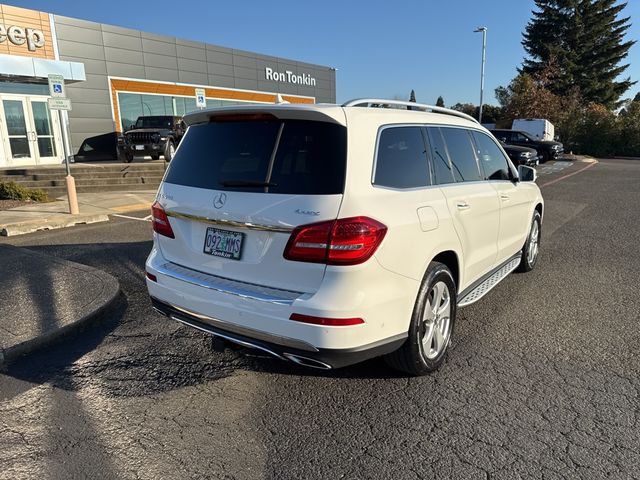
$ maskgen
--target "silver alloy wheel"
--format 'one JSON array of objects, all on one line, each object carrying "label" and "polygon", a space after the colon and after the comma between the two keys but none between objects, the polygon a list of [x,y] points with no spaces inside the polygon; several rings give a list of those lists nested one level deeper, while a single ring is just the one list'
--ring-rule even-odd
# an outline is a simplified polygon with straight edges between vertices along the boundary
[{"label": "silver alloy wheel", "polygon": [[538,222],[534,220],[532,227],[530,239],[527,251],[527,260],[529,265],[532,266],[536,261],[539,249],[539,244],[540,230]]},{"label": "silver alloy wheel", "polygon": [[451,332],[451,296],[448,285],[442,281],[438,281],[430,290],[428,294],[423,313],[423,331],[422,342],[424,354],[428,360],[436,359],[444,350],[448,344]]},{"label": "silver alloy wheel", "polygon": [[173,144],[174,143],[170,143],[169,148],[169,154],[170,158],[173,158],[175,152],[175,148]]}]

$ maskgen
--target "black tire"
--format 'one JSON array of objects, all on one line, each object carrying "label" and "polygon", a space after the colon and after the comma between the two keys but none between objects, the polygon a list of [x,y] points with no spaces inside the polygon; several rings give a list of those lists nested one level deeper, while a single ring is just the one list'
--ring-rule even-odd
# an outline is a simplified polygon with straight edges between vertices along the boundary
[{"label": "black tire", "polygon": [[168,140],[165,148],[164,157],[166,162],[170,162],[172,160],[175,150],[175,146],[172,140]]},{"label": "black tire", "polygon": [[151,155],[151,159],[154,160],[159,160],[160,156],[159,154],[153,154],[155,155]]},{"label": "black tire", "polygon": [[131,153],[125,153],[125,162],[127,163],[131,163],[134,159],[134,155]]},{"label": "black tire", "polygon": [[541,156],[543,157],[540,159],[540,163],[545,163],[551,159],[551,157],[550,153],[546,151],[542,151]]},{"label": "black tire", "polygon": [[[414,376],[425,375],[438,369],[444,361],[450,344],[451,335],[454,329],[457,306],[457,298],[455,282],[451,273],[447,266],[438,262],[431,262],[424,277],[417,297],[412,316],[407,339],[399,349],[385,356],[387,364],[396,369]],[[439,284],[446,285],[448,292],[449,315],[446,327],[446,334],[442,336],[441,349],[434,348],[436,335],[430,335],[431,340],[423,338],[429,333],[429,323],[435,330],[440,322],[444,328],[444,314],[439,321],[437,315],[432,323],[425,319],[426,314],[425,309],[429,307],[434,298],[433,294]],[[429,344],[429,351],[426,350],[423,340]],[[445,303],[441,303],[436,309],[444,308]]]},{"label": "black tire", "polygon": [[[541,217],[539,212],[535,209],[533,216],[528,236],[522,251],[521,262],[515,271],[525,273],[534,269],[539,257],[539,249],[542,229],[541,228]],[[535,245],[531,245],[534,243],[535,241]]]}]

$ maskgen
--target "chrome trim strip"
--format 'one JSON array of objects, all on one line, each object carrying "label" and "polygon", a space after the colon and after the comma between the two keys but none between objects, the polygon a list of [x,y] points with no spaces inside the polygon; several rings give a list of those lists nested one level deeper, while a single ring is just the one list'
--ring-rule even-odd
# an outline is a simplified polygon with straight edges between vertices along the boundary
[{"label": "chrome trim strip", "polygon": [[293,302],[305,293],[274,288],[234,280],[193,270],[170,262],[161,265],[152,267],[160,274],[197,286],[222,293],[233,295],[242,298],[279,305],[290,306]]},{"label": "chrome trim strip", "polygon": [[196,329],[211,335],[222,338],[226,340],[230,341],[245,347],[257,349],[267,353],[281,360],[287,360],[281,356],[273,351],[263,346],[255,344],[242,340],[217,332],[211,331],[204,327],[191,322],[185,319],[180,318],[174,315],[169,316],[173,320],[185,325]]},{"label": "chrome trim strip", "polygon": [[[267,333],[247,327],[229,323],[212,317],[194,312],[184,308],[155,299],[160,304],[162,304],[183,314],[188,318],[189,317],[216,328],[229,332],[230,335],[235,334],[261,341],[269,342],[280,346],[312,352],[320,351],[312,345],[304,341],[288,337]],[[222,336],[217,332],[204,330],[202,326],[189,324],[189,325],[204,331],[210,334]],[[154,308],[161,314],[177,320],[173,317],[177,315],[170,312],[164,312],[158,308]]]},{"label": "chrome trim strip", "polygon": [[292,354],[288,353],[283,353],[284,357],[289,360],[297,364],[305,367],[326,370],[332,369],[332,367],[328,364],[315,359],[313,359],[306,357]]},{"label": "chrome trim strip", "polygon": [[379,104],[410,107],[414,110],[427,111],[434,113],[445,114],[458,117],[479,124],[478,120],[464,113],[442,107],[405,101],[404,101],[370,98],[362,98],[348,101],[341,106],[346,107],[365,107],[372,108],[371,104],[381,105]]},{"label": "chrome trim strip", "polygon": [[204,216],[194,215],[168,209],[164,211],[168,217],[180,218],[219,226],[225,226],[229,227],[261,231],[277,232],[282,233],[291,233],[295,227],[289,226],[278,226],[272,225],[256,224],[249,222],[243,222],[224,219],[217,219]]}]

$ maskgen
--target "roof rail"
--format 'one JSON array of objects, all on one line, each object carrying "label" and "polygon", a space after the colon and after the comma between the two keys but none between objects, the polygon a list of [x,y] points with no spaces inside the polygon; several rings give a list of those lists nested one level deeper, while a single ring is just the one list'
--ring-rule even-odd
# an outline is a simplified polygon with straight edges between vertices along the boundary
[{"label": "roof rail", "polygon": [[455,116],[478,123],[479,123],[476,119],[469,115],[455,110],[424,104],[406,101],[368,98],[364,98],[360,99],[356,99],[345,102],[342,106],[345,107],[360,107],[379,108],[380,105],[399,106],[403,106],[408,108],[424,111],[429,111],[435,113],[445,114]]}]

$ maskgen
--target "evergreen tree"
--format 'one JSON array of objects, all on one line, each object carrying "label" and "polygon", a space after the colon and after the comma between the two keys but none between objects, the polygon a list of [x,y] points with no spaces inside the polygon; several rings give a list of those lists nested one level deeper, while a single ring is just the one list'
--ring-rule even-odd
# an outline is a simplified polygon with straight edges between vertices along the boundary
[{"label": "evergreen tree", "polygon": [[555,62],[560,71],[551,88],[554,93],[563,96],[576,86],[585,100],[612,108],[620,105],[620,97],[635,83],[629,78],[620,81],[616,80],[630,65],[621,63],[627,56],[635,41],[624,41],[625,35],[630,26],[629,17],[619,18],[627,3],[617,4],[617,0],[534,0],[537,7],[523,34],[523,45],[529,57],[523,61],[522,71],[531,74],[539,73],[549,62]]},{"label": "evergreen tree", "polygon": [[445,105],[444,100],[442,96],[437,97],[436,106],[441,107],[445,107]]},{"label": "evergreen tree", "polygon": [[409,101],[415,103],[416,101],[415,91],[412,89],[410,94],[410,98]]}]

